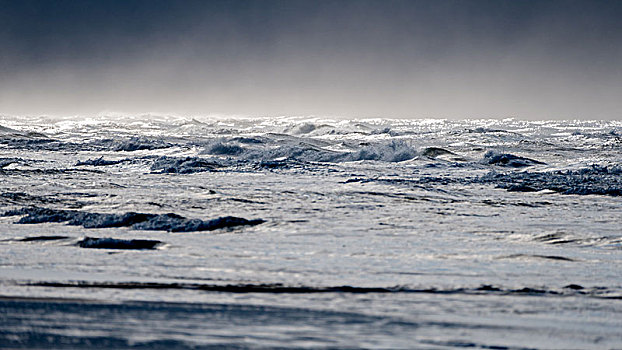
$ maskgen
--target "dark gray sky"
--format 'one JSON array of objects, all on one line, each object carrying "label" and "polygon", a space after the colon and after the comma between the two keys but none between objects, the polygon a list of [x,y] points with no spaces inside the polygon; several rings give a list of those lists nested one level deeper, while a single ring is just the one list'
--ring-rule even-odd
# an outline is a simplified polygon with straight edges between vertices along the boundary
[{"label": "dark gray sky", "polygon": [[0,114],[94,115],[102,112],[157,113],[196,115],[223,114],[250,115],[311,115],[361,117],[413,117],[464,118],[513,116],[526,119],[622,119],[622,1],[505,1],[501,0],[445,1],[269,1],[168,1],[156,0],[56,1],[0,0]]}]

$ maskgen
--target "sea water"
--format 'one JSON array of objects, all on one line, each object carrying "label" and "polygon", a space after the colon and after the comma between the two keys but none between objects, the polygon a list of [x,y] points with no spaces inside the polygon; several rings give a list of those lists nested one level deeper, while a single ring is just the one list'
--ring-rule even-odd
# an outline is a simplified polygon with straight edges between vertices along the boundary
[{"label": "sea water", "polygon": [[190,118],[150,115],[142,116],[102,116],[94,118],[0,117],[0,348],[395,348],[584,349],[622,348],[622,121],[425,120],[290,118]]}]

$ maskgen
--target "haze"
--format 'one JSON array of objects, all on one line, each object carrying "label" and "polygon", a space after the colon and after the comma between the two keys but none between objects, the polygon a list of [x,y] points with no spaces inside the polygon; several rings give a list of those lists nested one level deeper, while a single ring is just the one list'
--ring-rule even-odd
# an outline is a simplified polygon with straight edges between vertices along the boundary
[{"label": "haze", "polygon": [[129,1],[1,1],[0,20],[0,115],[95,115],[109,112],[196,115],[247,115],[251,116],[308,115],[343,117],[463,118],[580,119],[622,119],[622,1],[208,1]]}]

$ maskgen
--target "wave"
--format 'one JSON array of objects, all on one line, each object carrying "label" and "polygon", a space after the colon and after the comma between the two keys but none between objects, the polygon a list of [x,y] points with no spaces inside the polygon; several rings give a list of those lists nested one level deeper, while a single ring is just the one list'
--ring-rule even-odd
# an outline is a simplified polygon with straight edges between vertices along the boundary
[{"label": "wave", "polygon": [[211,231],[219,229],[241,226],[253,226],[266,222],[261,219],[248,220],[243,218],[227,216],[209,220],[189,219],[173,213],[163,214],[151,214],[130,212],[122,214],[107,214],[34,207],[6,211],[2,216],[11,216],[24,215],[15,223],[22,224],[57,223],[66,221],[68,225],[78,225],[89,229],[96,228],[129,227],[136,230],[162,230],[174,232]]},{"label": "wave", "polygon": [[0,168],[4,168],[8,166],[14,164],[18,164],[23,163],[26,161],[25,160],[21,158],[9,157],[11,158],[4,157],[2,158],[0,158]]},{"label": "wave", "polygon": [[198,157],[178,157],[162,156],[154,160],[151,166],[151,171],[155,173],[165,173],[188,174],[209,171],[213,171],[223,166],[213,161]]},{"label": "wave", "polygon": [[206,147],[203,154],[231,156],[242,161],[263,162],[277,160],[283,160],[305,162],[336,163],[369,160],[367,161],[399,162],[415,158],[419,153],[405,141],[397,140],[364,145],[354,151],[338,151],[325,148],[326,144],[315,141],[292,139],[281,145],[272,145],[276,143],[283,143],[273,140],[267,145],[264,141],[253,148],[246,148],[236,144],[219,141]]},{"label": "wave", "polygon": [[348,154],[345,158],[346,161],[351,161],[370,160],[390,162],[400,162],[412,159],[418,155],[417,151],[410,146],[407,142],[400,140],[392,140],[390,142],[367,146],[356,152]]},{"label": "wave", "polygon": [[112,160],[105,160],[102,155],[101,157],[92,159],[88,159],[84,161],[79,161],[74,165],[79,166],[107,166],[120,164],[126,162],[131,161],[130,159]]},{"label": "wave", "polygon": [[67,236],[52,235],[50,236],[30,236],[19,239],[18,240],[18,241],[25,242],[37,242],[44,241],[63,240],[71,238]]},{"label": "wave", "polygon": [[135,136],[127,139],[104,139],[91,141],[88,145],[92,148],[106,150],[131,152],[141,150],[151,150],[168,148],[174,145],[161,139],[156,139],[140,136]]},{"label": "wave", "polygon": [[187,219],[181,216],[174,214],[162,214],[136,224],[132,225],[132,229],[143,230],[163,230],[173,232],[211,231],[226,228],[231,228],[239,226],[254,226],[265,222],[263,219],[257,219],[249,220],[242,218],[230,216],[221,217],[214,219],[204,221],[199,219]]},{"label": "wave", "polygon": [[172,147],[174,143],[168,142],[160,138],[156,138],[144,136],[120,136],[113,138],[91,139],[84,139],[78,142],[68,140],[64,140],[60,137],[55,138],[36,132],[20,132],[16,130],[9,131],[4,131],[0,130],[0,144],[8,148],[38,151],[49,151],[53,152],[66,151],[110,151],[117,152],[121,151],[130,152],[141,150],[152,150],[163,149]]},{"label": "wave", "polygon": [[0,126],[0,139],[11,138],[29,138],[27,139],[36,138],[46,138],[48,137],[44,134],[38,132],[34,132],[30,131],[24,132],[14,129],[2,126]]},{"label": "wave", "polygon": [[207,154],[218,155],[230,155],[234,156],[242,153],[246,150],[244,148],[238,145],[234,144],[229,144],[221,142],[216,142],[218,143],[213,144],[203,151]]},{"label": "wave", "polygon": [[544,172],[516,172],[502,173],[492,172],[480,178],[483,183],[494,183],[497,187],[517,192],[529,192],[547,190],[553,191],[561,194],[622,196],[622,167],[618,165],[604,166],[594,164],[590,166],[574,170],[563,170]]},{"label": "wave", "polygon": [[560,288],[532,287],[506,288],[489,284],[484,284],[474,287],[440,288],[433,287],[415,288],[403,286],[383,287],[368,287],[344,285],[340,286],[327,286],[285,285],[280,283],[270,284],[218,284],[184,283],[134,282],[108,282],[72,281],[70,282],[29,282],[24,285],[33,286],[67,288],[98,288],[121,289],[185,289],[212,292],[243,293],[294,294],[317,294],[332,293],[365,294],[377,293],[382,294],[455,294],[484,295],[488,294],[512,296],[583,296],[608,299],[622,299],[622,291],[615,288],[599,287],[586,287],[576,284],[569,284]]},{"label": "wave", "polygon": [[499,172],[494,170],[480,176],[421,176],[412,178],[356,177],[348,179],[343,183],[381,183],[435,191],[443,191],[440,187],[452,184],[465,185],[479,184],[492,185],[513,192],[535,192],[547,190],[556,193],[566,195],[589,195],[622,196],[622,167],[616,164],[607,166],[594,164],[587,167],[571,170],[561,170],[537,172],[533,171],[517,171]]},{"label": "wave", "polygon": [[483,161],[486,164],[491,164],[499,166],[504,166],[516,168],[533,166],[534,165],[542,165],[546,163],[532,159],[514,155],[506,153],[498,153],[493,151],[489,151],[485,153]]},{"label": "wave", "polygon": [[[440,157],[444,157],[449,156],[456,157],[457,155],[456,153],[440,147],[427,147],[420,153],[424,156],[432,159],[436,159]],[[462,156],[457,158],[463,160]]]},{"label": "wave", "polygon": [[77,245],[82,248],[101,249],[127,249],[136,250],[149,249],[147,250],[153,249],[157,246],[162,244],[163,242],[156,240],[151,240],[135,239],[129,240],[110,238],[100,238],[86,237],[78,242],[77,241]]}]

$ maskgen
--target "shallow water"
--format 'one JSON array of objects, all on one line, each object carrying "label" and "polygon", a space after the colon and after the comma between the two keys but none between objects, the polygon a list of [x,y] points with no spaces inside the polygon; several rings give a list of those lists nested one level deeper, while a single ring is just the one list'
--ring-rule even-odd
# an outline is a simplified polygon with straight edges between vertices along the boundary
[{"label": "shallow water", "polygon": [[365,120],[343,121],[295,118],[231,119],[113,116],[93,118],[0,117],[0,205],[5,215],[0,218],[0,345],[4,347],[128,347],[339,348],[512,348],[597,349],[622,347],[622,225],[622,123],[593,121],[439,120]]}]

